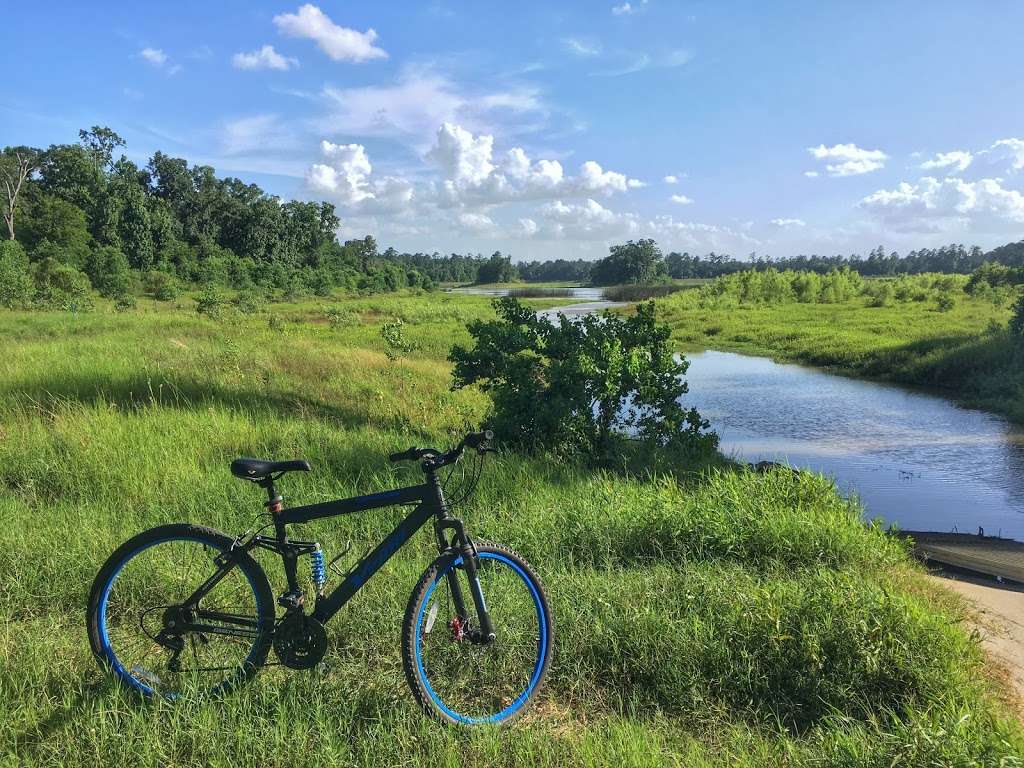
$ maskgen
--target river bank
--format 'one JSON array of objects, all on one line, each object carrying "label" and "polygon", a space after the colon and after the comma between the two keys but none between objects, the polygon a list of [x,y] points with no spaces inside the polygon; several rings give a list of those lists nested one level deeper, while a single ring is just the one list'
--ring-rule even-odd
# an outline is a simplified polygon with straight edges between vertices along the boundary
[{"label": "river bank", "polygon": [[954,399],[965,405],[984,409],[1024,424],[1024,402],[1018,394],[1024,386],[1024,357],[1005,329],[1011,313],[1009,309],[964,295],[952,309],[942,313],[930,302],[906,302],[891,306],[871,307],[863,296],[835,304],[801,304],[702,306],[695,294],[681,293],[657,301],[660,319],[672,326],[673,338],[684,352],[712,349],[771,357],[777,361],[796,362],[855,377],[916,387]]},{"label": "river bank", "polygon": [[995,677],[1000,680],[1006,691],[1008,704],[1016,710],[1020,719],[1024,723],[1024,585],[1018,584],[998,583],[986,578],[952,570],[938,570],[929,575],[929,579],[938,586],[956,593],[967,603],[972,627],[978,634],[986,653],[991,661]]}]

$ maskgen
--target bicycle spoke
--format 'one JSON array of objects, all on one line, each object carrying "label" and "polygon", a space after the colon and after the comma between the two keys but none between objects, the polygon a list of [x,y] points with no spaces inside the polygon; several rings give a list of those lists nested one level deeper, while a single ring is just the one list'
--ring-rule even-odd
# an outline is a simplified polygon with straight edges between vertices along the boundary
[{"label": "bicycle spoke", "polygon": [[[471,633],[459,640],[452,622],[456,617],[449,588],[435,588],[423,612],[436,613],[432,631],[419,635],[424,674],[433,692],[450,711],[471,719],[485,719],[508,708],[529,689],[537,663],[541,632],[537,605],[527,583],[517,572],[502,563],[482,558],[478,574],[496,632],[495,642],[478,645],[471,640]],[[454,578],[465,578],[462,569],[455,569]],[[469,604],[471,626],[477,620]],[[468,580],[460,583],[468,595]]]},{"label": "bicycle spoke", "polygon": [[[176,696],[194,691],[215,690],[226,682],[244,666],[259,635],[259,613],[252,588],[239,568],[234,567],[200,600],[199,611],[193,615],[194,608],[177,607],[216,572],[215,558],[220,551],[204,542],[181,539],[155,544],[138,552],[125,563],[109,590],[106,606],[105,623],[110,650],[123,670],[141,684],[164,695]],[[175,626],[165,624],[165,613],[180,610]]]}]

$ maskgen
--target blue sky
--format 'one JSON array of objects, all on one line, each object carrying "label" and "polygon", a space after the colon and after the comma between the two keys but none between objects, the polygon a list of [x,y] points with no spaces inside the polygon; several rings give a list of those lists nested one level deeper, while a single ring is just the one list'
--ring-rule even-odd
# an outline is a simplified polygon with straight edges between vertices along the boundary
[{"label": "blue sky", "polygon": [[141,165],[156,148],[249,180],[282,197],[330,199],[338,206],[344,239],[369,233],[405,251],[510,251],[517,259],[603,256],[609,243],[652,236],[667,250],[771,254],[865,252],[878,243],[901,251],[955,241],[987,247],[1024,237],[1024,67],[1019,56],[1024,2],[747,3],[646,0],[511,4],[443,1],[429,3],[297,2],[20,3],[7,10],[0,31],[0,61],[8,75],[0,92],[0,144],[45,145],[75,140],[79,127],[108,124],[128,140],[127,154]]}]

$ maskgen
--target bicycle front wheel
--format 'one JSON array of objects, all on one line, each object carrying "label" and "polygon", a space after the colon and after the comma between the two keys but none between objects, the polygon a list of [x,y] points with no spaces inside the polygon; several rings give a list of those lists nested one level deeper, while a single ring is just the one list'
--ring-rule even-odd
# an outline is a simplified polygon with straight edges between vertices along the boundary
[{"label": "bicycle front wheel", "polygon": [[[407,680],[419,704],[429,714],[445,722],[468,725],[506,722],[520,715],[541,688],[552,658],[554,629],[545,590],[531,568],[516,552],[498,545],[478,544],[477,574],[495,633],[495,640],[483,643],[474,631],[477,617],[461,555],[447,554],[440,557],[425,572],[410,597],[403,628],[403,660]],[[465,598],[465,615],[460,615],[453,598],[453,583]]]},{"label": "bicycle front wheel", "polygon": [[234,553],[231,560],[226,559],[234,540],[221,532],[199,526],[176,524],[150,529],[127,541],[113,553],[98,574],[89,597],[87,622],[91,647],[98,661],[128,687],[148,697],[175,698],[222,694],[250,678],[266,660],[273,635],[275,611],[272,593],[265,573],[247,553]]}]

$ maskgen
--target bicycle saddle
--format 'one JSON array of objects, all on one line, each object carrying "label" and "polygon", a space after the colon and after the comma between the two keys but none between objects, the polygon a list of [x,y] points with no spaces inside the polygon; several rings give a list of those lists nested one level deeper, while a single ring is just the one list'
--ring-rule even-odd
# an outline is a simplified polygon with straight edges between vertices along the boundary
[{"label": "bicycle saddle", "polygon": [[310,471],[311,467],[307,461],[303,460],[275,461],[269,461],[251,458],[238,458],[232,462],[230,467],[232,474],[237,477],[255,482],[262,480],[273,474],[294,471]]}]

